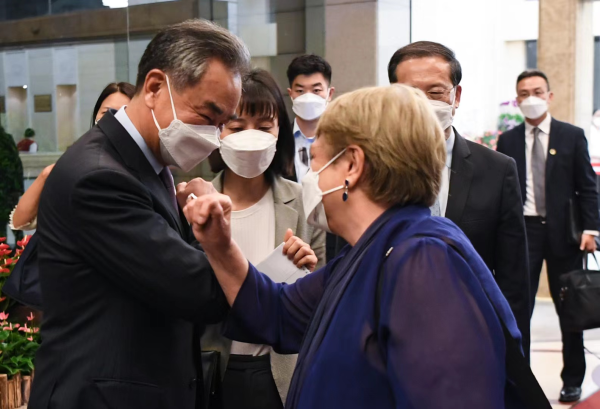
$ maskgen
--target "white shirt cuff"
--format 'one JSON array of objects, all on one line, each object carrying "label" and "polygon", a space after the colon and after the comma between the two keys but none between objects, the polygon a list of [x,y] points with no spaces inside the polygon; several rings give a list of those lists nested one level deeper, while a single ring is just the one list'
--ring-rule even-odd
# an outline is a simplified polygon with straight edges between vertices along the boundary
[{"label": "white shirt cuff", "polygon": [[598,237],[600,235],[599,231],[585,230],[584,229],[583,234],[590,235],[596,237]]},{"label": "white shirt cuff", "polygon": [[18,230],[22,231],[29,230],[35,230],[37,227],[37,216],[31,221],[29,223],[19,226],[14,226],[13,221],[13,217],[17,207],[15,205],[15,207],[11,213],[9,219],[9,229],[14,230]]}]

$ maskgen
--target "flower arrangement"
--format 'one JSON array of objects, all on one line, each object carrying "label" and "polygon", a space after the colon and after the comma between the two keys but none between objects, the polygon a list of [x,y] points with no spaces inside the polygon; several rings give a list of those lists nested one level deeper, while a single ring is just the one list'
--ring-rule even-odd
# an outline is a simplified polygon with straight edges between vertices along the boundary
[{"label": "flower arrangement", "polygon": [[486,146],[491,149],[496,150],[498,138],[503,133],[500,131],[486,131],[483,136],[475,138],[475,142],[480,144]]},{"label": "flower arrangement", "polygon": [[4,312],[15,302],[2,294],[2,289],[7,279],[12,272],[16,263],[20,257],[29,241],[32,236],[25,236],[22,240],[17,242],[18,248],[13,252],[6,243],[6,238],[0,236],[0,311]]},{"label": "flower arrangement", "polygon": [[498,119],[498,130],[501,132],[505,132],[512,129],[520,124],[524,122],[524,118],[519,108],[516,100],[500,103],[500,115]]},{"label": "flower arrangement", "polygon": [[30,240],[31,236],[25,236],[23,240],[17,242],[17,249],[13,250],[6,243],[6,238],[0,236],[0,409],[14,409],[28,403],[32,378],[33,378],[35,354],[39,347],[41,340],[39,328],[34,324],[36,316],[32,311],[26,318],[26,322],[20,322],[14,319],[9,320],[10,315],[6,310],[16,303],[2,293],[4,285]]}]

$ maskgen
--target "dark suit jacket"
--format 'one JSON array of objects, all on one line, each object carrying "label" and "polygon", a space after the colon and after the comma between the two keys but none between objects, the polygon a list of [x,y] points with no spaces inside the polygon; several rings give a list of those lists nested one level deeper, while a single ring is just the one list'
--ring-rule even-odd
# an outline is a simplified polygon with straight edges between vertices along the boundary
[{"label": "dark suit jacket", "polygon": [[[591,165],[586,139],[583,130],[570,124],[559,121],[553,118],[551,122],[546,168],[546,207],[547,227],[552,251],[557,255],[565,256],[578,251],[578,245],[569,243],[567,231],[568,221],[568,207],[569,199],[575,199],[575,203],[579,206],[583,230],[598,230],[599,215],[598,210],[598,196],[596,188],[596,176]],[[526,197],[526,179],[527,175],[525,133],[525,123],[501,135],[497,145],[497,150],[514,158],[517,164],[523,202]]]},{"label": "dark suit jacket", "polygon": [[470,240],[476,250],[493,273],[497,283],[510,305],[522,333],[525,351],[529,349],[529,283],[528,254],[522,202],[515,163],[512,159],[481,145],[466,140],[455,131],[456,138],[453,151],[448,202],[445,216],[458,225]]},{"label": "dark suit jacket", "polygon": [[39,256],[41,285],[44,299],[43,341],[36,358],[36,373],[29,409],[59,408],[64,409],[193,409],[202,392],[202,373],[198,369],[200,324],[220,322],[229,308],[204,253],[192,245],[190,229],[172,205],[165,187],[133,139],[110,112],[64,154],[48,179],[40,201],[38,233],[40,237]]}]

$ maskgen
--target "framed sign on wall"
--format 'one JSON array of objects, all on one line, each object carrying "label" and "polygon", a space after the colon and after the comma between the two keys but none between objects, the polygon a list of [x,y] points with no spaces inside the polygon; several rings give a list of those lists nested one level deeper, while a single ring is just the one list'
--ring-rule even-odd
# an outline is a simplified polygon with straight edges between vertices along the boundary
[{"label": "framed sign on wall", "polygon": [[52,95],[48,94],[49,95],[35,95],[34,98],[34,112],[52,112]]}]

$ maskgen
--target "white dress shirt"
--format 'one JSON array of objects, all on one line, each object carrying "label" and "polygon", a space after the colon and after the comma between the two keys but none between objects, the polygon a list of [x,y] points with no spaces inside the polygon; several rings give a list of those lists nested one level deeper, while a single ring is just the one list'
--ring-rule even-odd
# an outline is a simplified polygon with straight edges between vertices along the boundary
[{"label": "white dress shirt", "polygon": [[[315,139],[314,137],[308,137],[303,134],[298,125],[295,119],[293,128],[295,143],[295,168],[298,181],[299,183],[306,174],[310,168],[310,148]],[[307,164],[303,163],[300,152],[305,150],[307,160]]]},{"label": "white dress shirt", "polygon": [[[534,132],[535,127],[527,122],[525,122],[525,134],[526,156],[526,196],[524,206],[524,216],[540,216],[537,212],[535,199],[532,163],[532,155],[534,140],[535,139]],[[536,127],[540,129],[539,137],[543,147],[545,158],[547,159],[549,144],[550,131],[552,118],[549,113],[546,118]],[[585,230],[583,234],[598,236],[598,231]]]},{"label": "white dress shirt", "polygon": [[447,154],[446,163],[443,169],[442,174],[442,181],[438,198],[440,206],[440,215],[445,216],[447,207],[449,192],[450,176],[450,172],[452,164],[452,160],[453,150],[455,143],[456,136],[452,127],[450,137],[446,141],[446,146]]},{"label": "white dress shirt", "polygon": [[115,117],[121,124],[129,134],[139,147],[146,158],[158,176],[164,167],[156,158],[153,153],[147,145],[144,139],[131,121],[127,114],[125,110],[126,106],[123,106],[115,115]]}]

